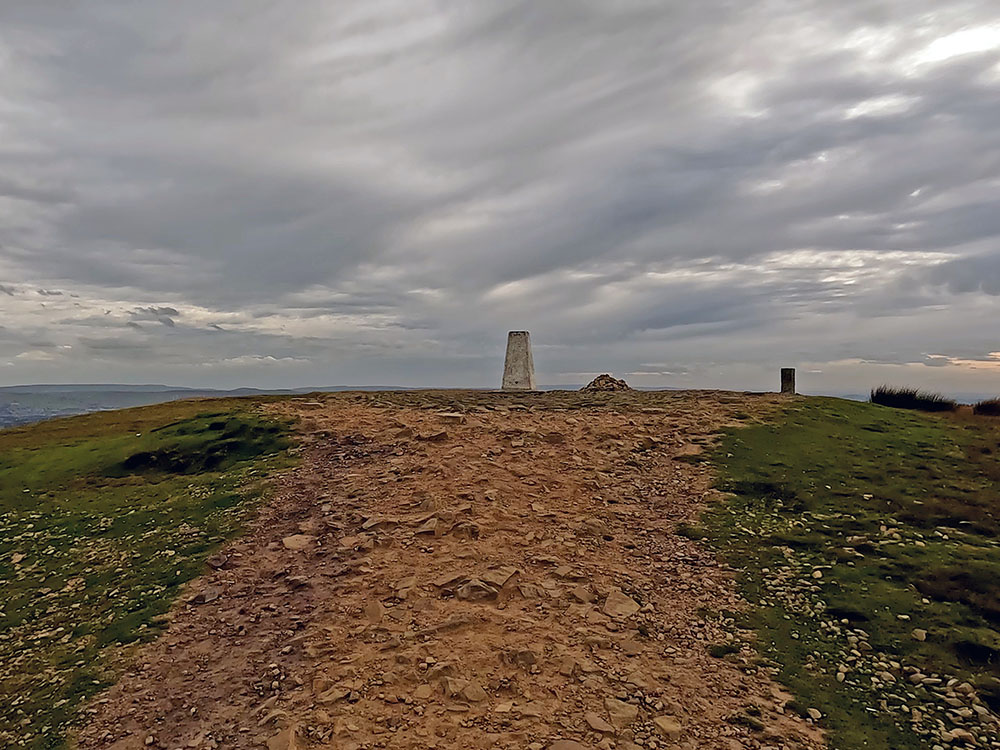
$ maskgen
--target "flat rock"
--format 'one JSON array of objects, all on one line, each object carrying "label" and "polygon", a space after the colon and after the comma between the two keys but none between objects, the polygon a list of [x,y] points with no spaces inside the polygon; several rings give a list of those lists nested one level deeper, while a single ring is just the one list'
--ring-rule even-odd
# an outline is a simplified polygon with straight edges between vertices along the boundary
[{"label": "flat rock", "polygon": [[417,580],[415,576],[409,576],[397,582],[395,589],[395,594],[398,599],[406,599],[410,593],[417,585]]},{"label": "flat rock", "polygon": [[467,700],[471,702],[481,702],[487,699],[488,695],[482,687],[477,682],[470,682],[462,691],[462,696]]},{"label": "flat rock", "polygon": [[268,750],[298,750],[299,746],[297,740],[297,735],[295,727],[289,727],[268,739],[267,744]]},{"label": "flat rock", "polygon": [[456,571],[443,574],[435,579],[433,583],[435,587],[444,588],[468,580],[469,576],[464,573]]},{"label": "flat rock", "polygon": [[586,712],[584,717],[586,722],[591,729],[598,732],[612,734],[615,732],[615,728],[595,712]]},{"label": "flat rock", "polygon": [[641,642],[634,640],[625,640],[620,643],[621,651],[627,656],[638,656],[644,651],[644,647]]},{"label": "flat rock", "polygon": [[503,658],[507,663],[525,668],[529,668],[538,663],[538,655],[533,651],[529,649],[521,649],[519,650],[508,651],[503,654]]},{"label": "flat rock", "polygon": [[208,603],[214,601],[219,598],[222,592],[222,587],[207,587],[201,591],[189,599],[188,598],[188,603],[194,605],[199,605]]},{"label": "flat rock", "polygon": [[425,535],[427,534],[437,536],[440,534],[441,528],[441,524],[438,518],[432,517],[424,522],[415,532],[417,535]]},{"label": "flat rock", "polygon": [[539,702],[530,702],[522,706],[518,707],[518,710],[521,715],[525,717],[532,717],[537,718],[542,716],[544,712],[544,706]]},{"label": "flat rock", "polygon": [[675,718],[668,716],[658,716],[653,719],[653,723],[659,732],[669,739],[675,741],[680,738],[681,732],[681,727],[679,723]]},{"label": "flat rock", "polygon": [[464,600],[477,601],[492,599],[498,595],[498,590],[479,579],[472,579],[457,589],[456,594],[457,598]]},{"label": "flat rock", "polygon": [[442,687],[446,696],[453,698],[461,696],[465,690],[469,685],[468,681],[452,677],[444,677],[442,681]]},{"label": "flat rock", "polygon": [[488,570],[479,577],[484,582],[499,589],[503,587],[507,582],[519,572],[517,568],[510,566],[505,566],[499,568]]},{"label": "flat rock", "polygon": [[314,540],[313,536],[301,534],[296,534],[282,538],[282,543],[285,548],[294,551],[301,551],[310,547]]},{"label": "flat rock", "polygon": [[438,432],[419,434],[417,435],[417,439],[421,441],[432,442],[442,442],[448,440],[448,433],[445,431],[438,431]]},{"label": "flat rock", "polygon": [[688,443],[681,446],[676,450],[675,455],[680,456],[696,456],[703,453],[703,446],[691,443]]},{"label": "flat rock", "polygon": [[645,676],[638,672],[634,672],[629,674],[626,680],[627,684],[633,685],[642,689],[649,689],[652,685],[651,681],[646,678]]},{"label": "flat rock", "polygon": [[376,516],[367,519],[362,525],[362,530],[367,531],[382,527],[388,527],[398,525],[398,520],[386,517]]},{"label": "flat rock", "polygon": [[616,729],[621,730],[627,727],[635,721],[638,715],[638,710],[637,706],[612,698],[606,698],[604,702],[610,718],[611,723]]},{"label": "flat rock", "polygon": [[573,657],[567,656],[559,661],[557,669],[560,674],[567,677],[571,677],[579,671],[579,666],[577,662]]},{"label": "flat rock", "polygon": [[640,605],[632,599],[626,595],[619,589],[616,588],[611,590],[606,600],[602,610],[606,615],[617,618],[627,618],[639,611]]},{"label": "flat rock", "polygon": [[464,521],[455,525],[451,531],[452,534],[457,537],[464,537],[470,539],[477,539],[480,534],[480,527],[476,524],[468,521]]}]

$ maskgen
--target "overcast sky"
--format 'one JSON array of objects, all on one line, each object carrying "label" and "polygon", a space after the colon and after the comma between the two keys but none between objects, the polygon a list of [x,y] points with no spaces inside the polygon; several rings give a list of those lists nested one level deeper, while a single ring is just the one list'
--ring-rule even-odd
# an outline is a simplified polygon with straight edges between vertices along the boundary
[{"label": "overcast sky", "polygon": [[580,383],[605,370],[642,386],[774,388],[779,366],[795,365],[804,391],[852,391],[885,381],[958,391],[1000,391],[1000,13],[995,0],[474,0],[252,1],[3,0],[0,4],[0,382],[161,382],[184,385],[498,385],[507,330],[530,329],[541,383]]}]

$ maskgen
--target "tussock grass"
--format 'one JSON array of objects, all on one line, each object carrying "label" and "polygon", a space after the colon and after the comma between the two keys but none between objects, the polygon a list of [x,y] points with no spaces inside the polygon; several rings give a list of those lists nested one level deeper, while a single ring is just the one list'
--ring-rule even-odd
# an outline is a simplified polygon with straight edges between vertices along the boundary
[{"label": "tussock grass", "polygon": [[870,396],[871,403],[895,408],[916,410],[932,412],[942,412],[955,411],[958,406],[957,402],[941,395],[906,387],[892,387],[884,385],[872,390]]},{"label": "tussock grass", "polygon": [[1000,398],[996,398],[992,399],[984,400],[975,404],[973,408],[974,414],[982,416],[1000,416]]},{"label": "tussock grass", "polygon": [[211,551],[238,531],[242,520],[264,488],[261,483],[267,469],[284,463],[287,426],[270,422],[255,414],[248,402],[219,400],[183,402],[88,415],[0,431],[0,746],[42,750],[61,750],[81,703],[116,679],[115,665],[129,644],[150,640],[161,630],[164,615],[185,582],[200,574]]}]

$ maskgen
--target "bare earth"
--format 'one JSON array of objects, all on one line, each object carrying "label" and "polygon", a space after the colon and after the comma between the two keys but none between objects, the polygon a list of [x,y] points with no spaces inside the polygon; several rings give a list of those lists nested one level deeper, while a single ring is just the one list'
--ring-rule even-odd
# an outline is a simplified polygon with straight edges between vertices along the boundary
[{"label": "bare earth", "polygon": [[729,572],[704,545],[676,534],[678,523],[695,520],[711,492],[710,469],[692,460],[737,413],[764,414],[777,397],[724,393],[582,394],[425,393],[352,394],[274,402],[265,408],[301,418],[302,465],[278,480],[275,495],[247,534],[227,549],[225,565],[193,583],[162,638],[146,647],[118,685],[94,703],[78,741],[81,748],[269,748],[556,748],[819,748],[823,739],[817,730],[782,707],[787,700],[747,646],[728,658],[712,658],[708,646],[749,638],[718,614],[741,607]]}]

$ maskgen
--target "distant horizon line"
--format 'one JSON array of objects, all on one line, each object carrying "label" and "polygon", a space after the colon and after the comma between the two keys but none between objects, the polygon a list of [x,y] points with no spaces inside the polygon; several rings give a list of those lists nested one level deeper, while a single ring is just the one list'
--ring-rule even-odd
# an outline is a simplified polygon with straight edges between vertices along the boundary
[{"label": "distant horizon line", "polygon": [[[230,394],[240,392],[252,392],[264,394],[302,394],[326,392],[365,391],[471,390],[478,391],[501,390],[496,386],[406,386],[379,384],[365,384],[266,388],[257,386],[238,386],[229,388],[205,386],[181,386],[158,383],[24,383],[0,387],[0,393],[33,392],[86,392],[90,390],[97,392],[118,392],[205,393]],[[799,395],[825,396],[844,398],[850,400],[868,400],[869,389],[862,391],[844,389],[816,392],[800,391]],[[993,398],[997,394],[975,391],[955,391],[943,389],[943,394],[966,403],[971,403],[987,398]],[[716,388],[703,389],[673,386],[650,387],[632,386],[637,391],[730,390],[737,392],[770,392],[750,389]],[[583,387],[582,383],[539,384],[538,391],[565,390],[577,390]]]}]

